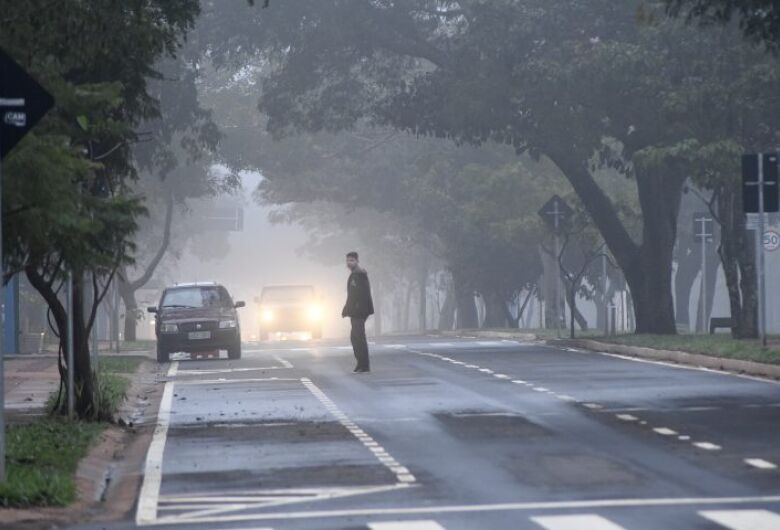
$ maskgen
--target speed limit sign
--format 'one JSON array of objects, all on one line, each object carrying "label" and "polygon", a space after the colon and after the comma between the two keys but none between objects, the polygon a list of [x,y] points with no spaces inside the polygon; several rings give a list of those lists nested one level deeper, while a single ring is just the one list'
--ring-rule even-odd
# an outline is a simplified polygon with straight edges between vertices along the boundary
[{"label": "speed limit sign", "polygon": [[775,251],[780,249],[780,234],[773,230],[769,230],[764,233],[763,241],[764,249],[767,251]]}]

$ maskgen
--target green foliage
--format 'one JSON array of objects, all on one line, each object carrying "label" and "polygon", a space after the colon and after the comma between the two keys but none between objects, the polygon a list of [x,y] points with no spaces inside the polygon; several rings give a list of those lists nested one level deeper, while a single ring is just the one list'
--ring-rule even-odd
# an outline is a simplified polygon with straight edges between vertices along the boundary
[{"label": "green foliage", "polygon": [[666,0],[669,12],[674,16],[683,15],[689,20],[698,20],[705,25],[714,23],[725,24],[736,18],[746,37],[753,42],[759,44],[776,53],[780,47],[780,7],[775,0]]},{"label": "green foliage", "polygon": [[86,453],[89,447],[104,428],[103,424],[71,422],[60,419],[43,419],[30,424],[10,425],[6,427],[6,468],[7,476],[5,481],[0,484],[0,505],[7,507],[52,506],[63,506],[75,500],[76,488],[73,476],[80,460]]}]

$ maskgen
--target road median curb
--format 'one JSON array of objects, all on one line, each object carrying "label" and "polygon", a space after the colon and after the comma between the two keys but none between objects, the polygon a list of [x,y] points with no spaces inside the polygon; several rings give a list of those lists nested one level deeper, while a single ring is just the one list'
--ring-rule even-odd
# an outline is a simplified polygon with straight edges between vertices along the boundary
[{"label": "road median curb", "polygon": [[562,346],[583,349],[596,352],[601,352],[658,361],[669,362],[684,365],[698,367],[750,376],[780,380],[780,365],[769,364],[746,360],[727,358],[675,350],[664,350],[644,347],[624,345],[598,341],[590,339],[555,339],[546,341],[546,343],[555,346]]}]

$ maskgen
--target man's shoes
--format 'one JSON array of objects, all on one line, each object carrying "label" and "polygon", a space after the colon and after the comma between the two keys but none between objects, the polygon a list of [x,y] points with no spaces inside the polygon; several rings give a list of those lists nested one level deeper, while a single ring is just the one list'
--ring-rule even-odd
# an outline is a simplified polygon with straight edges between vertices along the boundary
[{"label": "man's shoes", "polygon": [[353,373],[358,373],[362,371],[362,368],[358,366],[356,366],[353,371]]}]

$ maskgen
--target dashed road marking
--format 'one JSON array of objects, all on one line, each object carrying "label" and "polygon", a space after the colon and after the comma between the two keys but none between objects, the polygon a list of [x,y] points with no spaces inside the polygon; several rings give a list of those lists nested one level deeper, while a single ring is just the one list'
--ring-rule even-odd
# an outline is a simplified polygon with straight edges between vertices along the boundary
[{"label": "dashed road marking", "polygon": [[637,417],[630,414],[616,414],[616,417],[622,421],[631,422],[639,421]]},{"label": "dashed road marking", "polygon": [[277,355],[276,356],[275,354],[274,359],[278,362],[285,368],[294,368],[293,364]]},{"label": "dashed road marking", "polygon": [[587,408],[593,410],[598,410],[603,409],[603,406],[599,404],[595,403],[584,403],[583,405]]},{"label": "dashed road marking", "polygon": [[759,458],[748,458],[744,460],[746,464],[759,469],[766,470],[770,470],[777,469],[777,465],[773,463],[763,459]]},{"label": "dashed road marking", "polygon": [[401,521],[385,522],[369,523],[367,527],[371,530],[444,530],[446,529],[433,520],[418,520],[416,521]]},{"label": "dashed road marking", "polygon": [[416,482],[415,476],[407,471],[409,470],[403,467],[403,472],[399,472],[399,464],[383,447],[367,434],[343,413],[335,403],[318,387],[308,378],[301,378],[300,380],[303,384],[338,420],[359,441],[386,467],[395,475],[399,483],[410,484]]},{"label": "dashed road marking", "polygon": [[700,511],[699,515],[722,526],[731,530],[775,530],[780,528],[780,515],[766,510],[717,510],[715,511]]},{"label": "dashed road marking", "polygon": [[721,446],[714,444],[710,442],[694,442],[693,444],[694,446],[704,450],[713,451],[717,451],[722,449]]},{"label": "dashed road marking", "polygon": [[547,530],[625,530],[624,528],[600,516],[593,514],[575,514],[573,515],[549,516],[531,517],[531,520]]},{"label": "dashed road marking", "polygon": [[658,434],[665,436],[674,436],[678,434],[677,432],[669,428],[665,427],[661,427],[659,428],[655,428],[652,430]]}]

